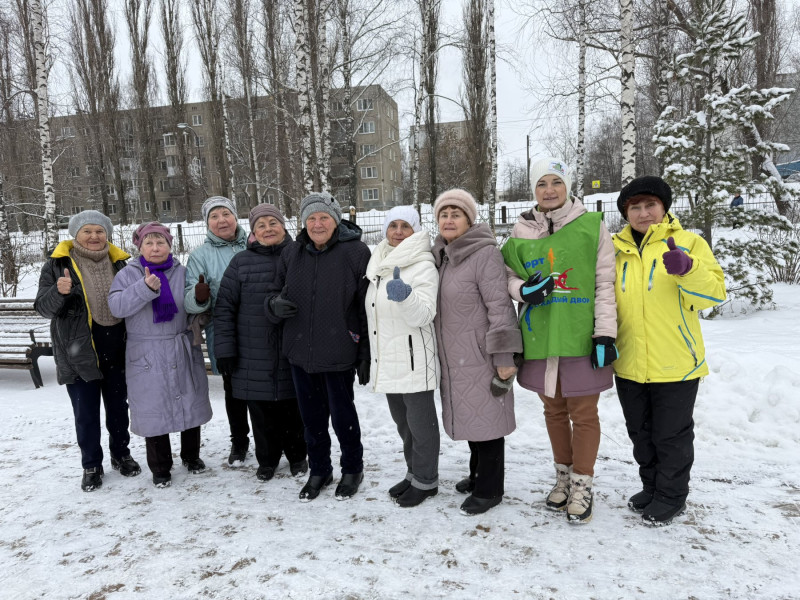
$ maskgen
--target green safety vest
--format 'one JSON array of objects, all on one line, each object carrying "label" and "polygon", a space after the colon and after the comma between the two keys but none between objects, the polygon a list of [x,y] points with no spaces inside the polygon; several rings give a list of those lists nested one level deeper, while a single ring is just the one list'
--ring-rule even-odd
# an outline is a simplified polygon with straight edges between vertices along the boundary
[{"label": "green safety vest", "polygon": [[594,327],[594,310],[597,251],[601,217],[601,213],[586,213],[550,236],[540,239],[528,239],[510,238],[501,249],[506,265],[524,280],[538,271],[545,277],[551,274],[556,282],[553,292],[541,306],[522,305],[519,322],[522,333],[525,359],[541,359],[553,356],[588,356],[591,352]]}]

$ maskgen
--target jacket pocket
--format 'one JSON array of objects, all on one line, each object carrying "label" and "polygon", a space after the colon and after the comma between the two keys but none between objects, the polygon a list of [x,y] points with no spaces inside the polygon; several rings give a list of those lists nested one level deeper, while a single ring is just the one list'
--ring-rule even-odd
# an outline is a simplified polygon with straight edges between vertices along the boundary
[{"label": "jacket pocket", "polygon": [[413,373],[414,370],[414,360],[413,337],[409,333],[408,338],[408,345],[410,360],[410,368]]}]

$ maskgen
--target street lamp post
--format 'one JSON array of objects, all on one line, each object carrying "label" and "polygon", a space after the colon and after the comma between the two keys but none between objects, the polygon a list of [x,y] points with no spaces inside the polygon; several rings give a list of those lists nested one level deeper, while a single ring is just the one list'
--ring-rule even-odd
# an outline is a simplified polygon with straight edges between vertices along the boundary
[{"label": "street lamp post", "polygon": [[200,180],[200,184],[202,188],[204,196],[208,195],[207,193],[203,176],[202,161],[200,154],[199,145],[199,137],[194,129],[186,123],[182,122],[177,124],[177,128],[191,131],[194,137],[194,143],[195,151],[197,156],[199,173]]}]

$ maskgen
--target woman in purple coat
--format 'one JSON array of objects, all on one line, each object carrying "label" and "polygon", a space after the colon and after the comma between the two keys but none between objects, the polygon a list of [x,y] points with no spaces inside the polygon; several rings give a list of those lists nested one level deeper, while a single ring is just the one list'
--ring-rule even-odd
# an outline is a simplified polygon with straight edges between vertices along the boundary
[{"label": "woman in purple coat", "polygon": [[116,317],[125,319],[127,331],[126,360],[126,374],[131,415],[131,431],[146,438],[147,461],[156,487],[169,487],[171,480],[172,455],[168,434],[181,431],[181,460],[191,474],[205,471],[205,463],[199,458],[200,440],[200,426],[208,422],[212,415],[209,398],[207,377],[201,347],[192,345],[189,329],[189,318],[183,306],[183,294],[186,270],[171,254],[172,237],[168,228],[156,222],[140,225],[133,235],[133,242],[140,251],[140,257],[117,274],[110,290],[109,307]]}]

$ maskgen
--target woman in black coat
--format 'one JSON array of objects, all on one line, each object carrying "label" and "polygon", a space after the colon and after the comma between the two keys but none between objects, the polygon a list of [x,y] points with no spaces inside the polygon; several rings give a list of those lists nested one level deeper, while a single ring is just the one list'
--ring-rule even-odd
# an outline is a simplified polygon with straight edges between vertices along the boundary
[{"label": "woman in black coat", "polygon": [[123,268],[130,255],[109,242],[113,229],[110,219],[98,211],[86,210],[73,216],[69,222],[69,231],[74,239],[60,242],[43,266],[34,307],[41,316],[51,319],[51,332],[58,383],[65,384],[73,406],[78,444],[81,451],[83,474],[81,488],[88,493],[102,486],[103,468],[100,403],[102,395],[112,466],[124,476],[136,476],[142,471],[129,452],[129,421],[125,372],[125,323],[111,314],[108,304],[109,290],[115,274]]},{"label": "woman in black coat", "polygon": [[308,468],[302,421],[299,411],[289,364],[281,352],[281,338],[280,327],[268,322],[264,310],[267,286],[274,279],[280,254],[292,240],[285,230],[285,219],[274,205],[262,204],[252,209],[249,218],[252,232],[248,240],[247,250],[236,254],[225,271],[220,287],[214,312],[215,335],[214,348],[218,371],[231,377],[234,400],[246,401],[253,427],[256,457],[258,462],[257,479],[267,481],[273,477],[283,452],[289,462],[292,475],[304,474]]}]

